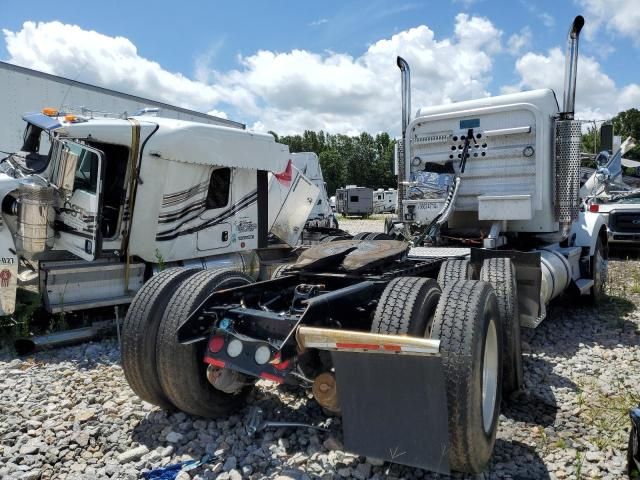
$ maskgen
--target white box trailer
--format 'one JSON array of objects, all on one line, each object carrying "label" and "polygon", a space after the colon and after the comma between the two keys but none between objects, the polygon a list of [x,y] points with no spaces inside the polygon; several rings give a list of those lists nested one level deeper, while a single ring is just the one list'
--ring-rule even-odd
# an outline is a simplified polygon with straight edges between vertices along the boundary
[{"label": "white box trailer", "polygon": [[243,129],[244,124],[171,105],[162,102],[136,96],[45,73],[0,61],[0,150],[11,152],[18,151],[23,144],[24,124],[21,116],[28,112],[40,112],[43,107],[49,107],[64,111],[68,110],[68,106],[81,109],[79,113],[96,117],[104,116],[108,113],[121,115],[125,118],[145,109],[159,109],[161,117]]}]

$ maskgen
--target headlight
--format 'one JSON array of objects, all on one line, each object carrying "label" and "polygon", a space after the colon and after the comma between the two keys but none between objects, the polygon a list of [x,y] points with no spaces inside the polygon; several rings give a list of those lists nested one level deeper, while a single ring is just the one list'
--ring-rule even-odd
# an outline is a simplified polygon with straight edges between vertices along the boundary
[{"label": "headlight", "polygon": [[271,356],[271,352],[268,346],[262,345],[257,348],[255,352],[254,358],[256,363],[260,365],[264,365],[270,360]]},{"label": "headlight", "polygon": [[227,353],[230,357],[234,358],[239,356],[242,352],[243,348],[243,345],[241,341],[237,339],[232,339],[229,343],[227,347]]}]

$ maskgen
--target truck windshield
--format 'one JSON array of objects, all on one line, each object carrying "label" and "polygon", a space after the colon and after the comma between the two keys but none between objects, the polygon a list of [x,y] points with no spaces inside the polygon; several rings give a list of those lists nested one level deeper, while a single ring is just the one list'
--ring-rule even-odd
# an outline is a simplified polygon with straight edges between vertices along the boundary
[{"label": "truck windshield", "polygon": [[13,154],[10,158],[11,164],[23,171],[25,173],[40,173],[46,168],[50,159],[52,146],[48,133],[42,128],[28,122],[23,137],[23,144],[20,151]]}]

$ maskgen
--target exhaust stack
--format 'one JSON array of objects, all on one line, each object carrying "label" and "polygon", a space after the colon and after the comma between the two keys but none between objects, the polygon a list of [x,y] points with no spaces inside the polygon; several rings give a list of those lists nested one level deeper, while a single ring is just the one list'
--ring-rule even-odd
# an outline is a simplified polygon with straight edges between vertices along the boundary
[{"label": "exhaust stack", "polygon": [[410,70],[409,65],[402,57],[398,56],[397,59],[397,64],[401,71],[401,83],[402,105],[402,135],[403,141],[406,130],[410,121],[411,109],[411,100],[410,77]]},{"label": "exhaust stack", "polygon": [[406,131],[410,122],[411,108],[410,70],[409,65],[402,57],[397,56],[397,65],[401,71],[402,118],[402,137],[398,144],[397,164],[398,186],[398,199],[396,207],[396,212],[400,218],[403,218],[403,200],[405,196],[405,183],[408,179],[406,169],[407,162],[405,150],[405,141],[407,150],[409,147],[409,142],[405,139]]},{"label": "exhaust stack", "polygon": [[570,120],[574,118],[577,71],[579,36],[585,22],[582,16],[579,15],[575,17],[568,34],[565,61],[564,91],[563,94],[563,110],[561,116],[564,119]]}]

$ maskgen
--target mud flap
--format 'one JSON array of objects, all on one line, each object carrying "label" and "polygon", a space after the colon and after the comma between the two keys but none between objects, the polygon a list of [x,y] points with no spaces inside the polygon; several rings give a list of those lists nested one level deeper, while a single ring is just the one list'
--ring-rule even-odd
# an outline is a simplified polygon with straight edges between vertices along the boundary
[{"label": "mud flap", "polygon": [[339,398],[342,411],[342,424],[345,448],[355,453],[405,465],[423,468],[440,473],[449,474],[448,453],[449,440],[447,407],[442,360],[440,356],[391,355],[349,352],[332,352]]}]

